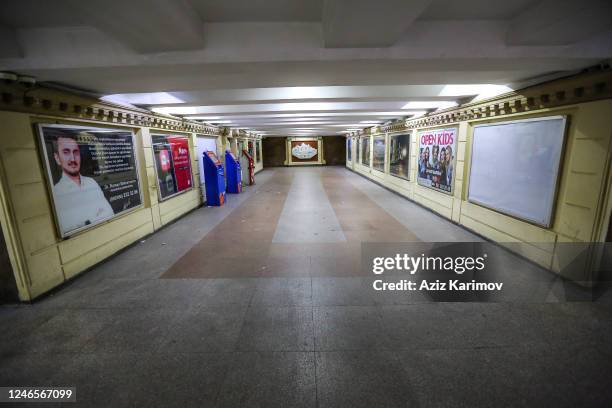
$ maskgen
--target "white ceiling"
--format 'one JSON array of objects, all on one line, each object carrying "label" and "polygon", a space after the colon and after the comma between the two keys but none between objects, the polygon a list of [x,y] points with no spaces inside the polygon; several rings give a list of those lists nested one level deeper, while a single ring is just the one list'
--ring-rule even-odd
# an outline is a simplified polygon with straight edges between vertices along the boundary
[{"label": "white ceiling", "polygon": [[[488,96],[597,64],[612,58],[612,2],[605,0],[376,0],[106,0],[101,4],[79,0],[4,0],[0,12],[0,70],[32,75],[40,81],[56,82],[94,92],[113,102],[133,104],[230,127],[245,128],[266,135],[329,135],[435,109],[431,102],[456,102]],[[408,102],[429,102],[424,107],[408,109]]]}]

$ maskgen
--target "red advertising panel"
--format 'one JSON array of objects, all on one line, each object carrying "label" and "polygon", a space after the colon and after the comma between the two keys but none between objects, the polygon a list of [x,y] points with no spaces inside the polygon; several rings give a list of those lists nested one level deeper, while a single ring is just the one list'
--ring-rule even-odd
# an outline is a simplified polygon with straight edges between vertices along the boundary
[{"label": "red advertising panel", "polygon": [[169,137],[168,141],[170,144],[172,152],[175,176],[176,176],[177,190],[179,192],[183,191],[192,187],[192,183],[190,159],[188,140],[186,138],[176,137]]},{"label": "red advertising panel", "polygon": [[193,187],[190,154],[188,140],[186,137],[162,135],[151,135],[156,165],[160,198],[162,200],[173,196]]}]

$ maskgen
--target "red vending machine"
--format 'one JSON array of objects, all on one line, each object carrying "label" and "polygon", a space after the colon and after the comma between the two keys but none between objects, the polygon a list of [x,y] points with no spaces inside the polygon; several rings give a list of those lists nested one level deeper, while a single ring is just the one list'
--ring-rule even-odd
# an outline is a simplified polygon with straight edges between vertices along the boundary
[{"label": "red vending machine", "polygon": [[242,154],[243,152],[243,157],[245,157],[248,161],[248,185],[254,185],[255,183],[254,168],[255,167],[253,158],[251,154],[245,149],[243,149]]}]

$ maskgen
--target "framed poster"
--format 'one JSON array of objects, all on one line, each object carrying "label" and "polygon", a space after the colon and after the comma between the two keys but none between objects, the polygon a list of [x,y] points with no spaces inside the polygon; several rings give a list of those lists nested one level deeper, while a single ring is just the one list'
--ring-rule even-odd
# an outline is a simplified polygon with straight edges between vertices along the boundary
[{"label": "framed poster", "polygon": [[151,135],[158,183],[159,199],[161,201],[188,190],[193,187],[190,150],[187,137],[158,134]]},{"label": "framed poster", "polygon": [[51,196],[59,233],[61,237],[67,237],[75,233],[92,227],[142,205],[142,201],[137,162],[134,149],[133,133],[128,130],[57,124],[38,124],[38,130],[45,171]]},{"label": "framed poster", "polygon": [[363,137],[365,138],[361,138],[361,164],[365,166],[370,167],[370,138],[368,137]]},{"label": "framed poster", "polygon": [[257,140],[256,143],[256,160],[257,162],[261,162],[262,157],[261,156],[261,140]]},{"label": "framed poster", "polygon": [[291,156],[292,162],[318,162],[318,140],[291,140]]},{"label": "framed poster", "polygon": [[410,142],[410,134],[396,134],[389,136],[389,152],[390,174],[397,177],[409,180]]},{"label": "framed poster", "polygon": [[384,173],[385,169],[384,167],[385,163],[385,149],[386,147],[385,136],[376,136],[373,140],[373,168]]},{"label": "framed poster", "polygon": [[352,138],[348,137],[346,140],[347,160],[348,162],[352,161]]},{"label": "framed poster", "polygon": [[559,175],[560,162],[565,138],[566,116],[551,116],[547,117],[474,126],[473,132],[468,193],[469,201],[541,226],[550,227]]},{"label": "framed poster", "polygon": [[418,133],[419,147],[418,172],[418,184],[449,194],[453,193],[454,169],[457,135],[457,128],[449,128],[447,129],[438,129],[422,131]]}]

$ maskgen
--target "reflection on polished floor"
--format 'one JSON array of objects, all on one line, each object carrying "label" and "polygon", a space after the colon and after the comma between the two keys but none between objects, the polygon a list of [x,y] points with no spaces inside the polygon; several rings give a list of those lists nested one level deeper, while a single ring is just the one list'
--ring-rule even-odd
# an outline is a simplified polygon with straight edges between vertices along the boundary
[{"label": "reflection on polished floor", "polygon": [[585,301],[568,302],[558,293],[556,279],[528,263],[521,269],[545,282],[545,293],[526,297],[524,288],[533,288],[533,281],[517,273],[516,290],[497,303],[439,303],[424,296],[399,292],[377,292],[372,289],[373,277],[360,267],[362,242],[476,241],[480,238],[341,167],[271,169],[258,174],[257,183],[219,208],[201,208],[104,263],[34,305],[0,307],[0,323],[15,330],[0,332],[0,384],[49,384],[77,386],[77,405],[90,406],[298,407],[455,406],[459,400],[465,406],[611,406],[612,391],[604,379],[612,376],[612,312],[601,304]]},{"label": "reflection on polished floor", "polygon": [[162,277],[167,278],[228,278],[251,277],[299,277],[320,276],[337,277],[362,275],[360,264],[360,248],[362,241],[395,242],[414,241],[419,240],[411,231],[383,210],[364,193],[352,187],[338,172],[324,171],[320,168],[291,171],[277,171],[255,196],[244,203],[174,264]]}]

